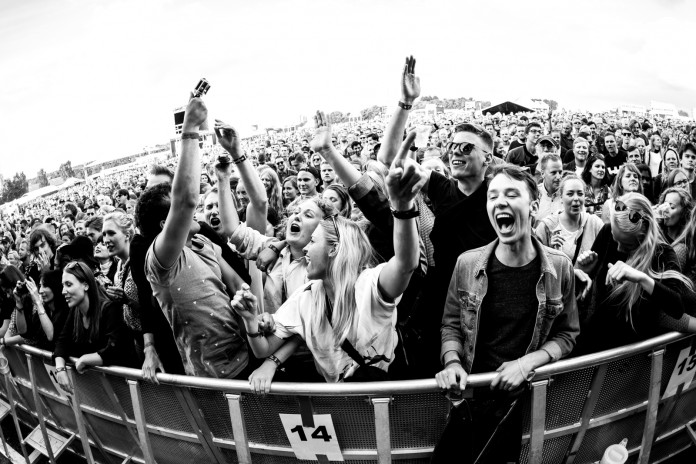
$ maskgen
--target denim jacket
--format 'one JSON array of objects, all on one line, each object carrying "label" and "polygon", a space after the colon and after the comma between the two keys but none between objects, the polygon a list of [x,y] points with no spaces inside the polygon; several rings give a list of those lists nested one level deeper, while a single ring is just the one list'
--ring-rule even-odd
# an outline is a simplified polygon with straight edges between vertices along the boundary
[{"label": "denim jacket", "polygon": [[[576,336],[580,333],[576,299],[574,293],[574,274],[573,267],[568,257],[560,251],[544,246],[533,236],[532,241],[541,260],[541,274],[536,289],[538,308],[534,330],[531,341],[525,354],[542,349],[549,353],[552,363],[567,355],[574,346]],[[442,321],[441,336],[441,356],[450,351],[457,351],[466,372],[471,372],[475,351],[480,309],[488,288],[488,277],[486,273],[489,259],[498,245],[498,239],[487,245],[464,253],[459,257],[450,283]]]}]

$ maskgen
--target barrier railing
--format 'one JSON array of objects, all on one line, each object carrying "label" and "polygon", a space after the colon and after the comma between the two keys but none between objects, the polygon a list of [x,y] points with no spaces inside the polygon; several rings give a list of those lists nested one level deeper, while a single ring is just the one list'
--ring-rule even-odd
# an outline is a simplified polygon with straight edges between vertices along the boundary
[{"label": "barrier railing", "polygon": [[[343,460],[356,462],[409,463],[427,462],[445,424],[450,402],[439,392],[434,379],[357,384],[273,383],[269,395],[254,395],[248,382],[158,374],[159,386],[144,381],[139,370],[117,367],[94,368],[83,374],[67,369],[74,387],[74,395],[64,393],[55,382],[55,370],[50,364],[50,354],[25,345],[4,351],[9,362],[4,381],[4,395],[17,430],[21,434],[20,422],[36,428],[31,441],[21,442],[23,456],[29,462],[30,442],[54,443],[53,437],[80,437],[69,446],[89,462],[189,463],[194,462],[285,463],[303,459],[324,462]],[[696,372],[696,345],[691,337],[672,332],[637,344],[562,361],[537,369],[525,406],[525,425],[521,463],[584,463],[598,461],[606,447],[627,437],[632,463],[660,462],[696,443],[696,436],[691,427],[696,420],[696,389],[691,382]],[[487,387],[495,374],[469,375],[467,395]],[[56,453],[63,451],[55,444],[41,451],[54,463]]]}]

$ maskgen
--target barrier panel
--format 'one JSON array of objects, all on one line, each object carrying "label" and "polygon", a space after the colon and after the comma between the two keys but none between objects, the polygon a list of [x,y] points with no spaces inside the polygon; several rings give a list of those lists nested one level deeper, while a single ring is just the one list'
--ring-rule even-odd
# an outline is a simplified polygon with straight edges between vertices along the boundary
[{"label": "barrier panel", "polygon": [[[20,421],[32,428],[39,426],[44,439],[55,432],[71,440],[69,447],[88,462],[113,463],[129,462],[146,463],[272,463],[348,461],[356,463],[427,463],[444,427],[450,404],[432,379],[355,384],[273,383],[270,394],[263,396],[252,394],[248,382],[159,374],[159,386],[143,380],[139,370],[116,367],[93,368],[81,375],[69,367],[75,395],[66,395],[55,382],[49,353],[25,345],[3,350],[10,366],[5,372],[2,393],[18,430]],[[627,437],[631,463],[658,463],[683,451],[696,442],[696,435],[691,427],[696,420],[696,387],[691,383],[696,373],[696,344],[691,336],[670,333],[636,344],[586,356],[564,360],[538,369],[525,400],[525,422],[521,463],[586,463],[599,461],[605,448]],[[469,375],[467,394],[476,396],[476,390],[488,386],[495,373]],[[22,442],[22,451],[26,458],[32,449]],[[53,451],[49,446],[47,457],[54,463]]]}]

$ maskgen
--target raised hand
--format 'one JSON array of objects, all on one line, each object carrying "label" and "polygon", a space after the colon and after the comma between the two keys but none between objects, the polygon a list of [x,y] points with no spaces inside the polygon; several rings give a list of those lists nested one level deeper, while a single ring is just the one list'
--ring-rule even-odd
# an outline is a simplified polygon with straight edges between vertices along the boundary
[{"label": "raised hand", "polygon": [[207,118],[207,108],[201,98],[194,98],[192,94],[185,111],[183,129],[184,132],[195,131],[199,130],[200,126],[204,124]]},{"label": "raised hand", "polygon": [[31,297],[32,301],[36,303],[41,302],[41,298],[39,294],[38,289],[35,283],[31,277],[28,277],[25,282],[26,286],[27,289]]},{"label": "raised hand", "polygon": [[393,161],[386,179],[386,185],[392,207],[397,210],[402,210],[411,208],[411,203],[425,183],[425,177],[422,176],[417,163],[409,157],[409,150],[416,136],[415,131],[408,134]]},{"label": "raised hand", "polygon": [[331,131],[331,124],[327,115],[321,111],[318,110],[314,118],[316,127],[314,136],[310,143],[310,148],[315,152],[320,153],[331,149],[333,146],[331,139],[332,134]]},{"label": "raised hand", "polygon": [[406,59],[402,75],[401,90],[402,102],[411,105],[420,95],[421,90],[420,87],[420,79],[415,74],[415,66],[416,60],[411,56],[406,58]]},{"label": "raised hand", "polygon": [[214,129],[221,146],[236,160],[243,154],[240,146],[240,139],[236,130],[231,126],[216,118]]}]

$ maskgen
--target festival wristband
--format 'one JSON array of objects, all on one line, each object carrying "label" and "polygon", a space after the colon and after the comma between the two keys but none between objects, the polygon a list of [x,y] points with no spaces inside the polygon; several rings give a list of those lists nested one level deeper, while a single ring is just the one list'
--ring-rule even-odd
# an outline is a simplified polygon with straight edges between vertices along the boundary
[{"label": "festival wristband", "polygon": [[446,362],[445,362],[444,366],[445,368],[453,364],[457,364],[461,365],[461,361],[458,359],[453,359]]},{"label": "festival wristband", "polygon": [[398,106],[403,109],[406,110],[411,110],[413,105],[407,104],[401,101],[399,101]]},{"label": "festival wristband", "polygon": [[182,140],[189,139],[201,140],[200,139],[200,135],[196,132],[184,132],[181,137]]}]

